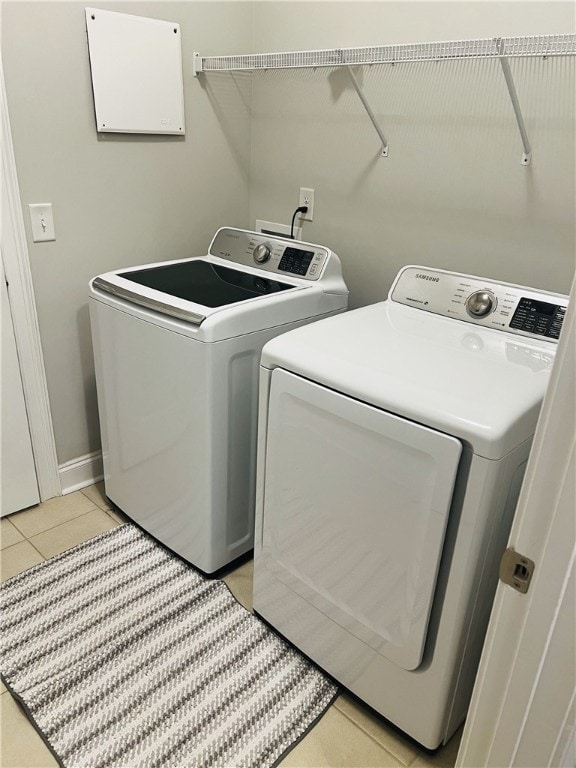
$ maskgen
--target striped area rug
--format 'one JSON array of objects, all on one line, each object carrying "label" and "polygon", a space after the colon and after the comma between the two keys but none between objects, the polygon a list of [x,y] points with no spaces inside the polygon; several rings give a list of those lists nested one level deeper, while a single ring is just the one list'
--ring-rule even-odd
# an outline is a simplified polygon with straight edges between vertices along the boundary
[{"label": "striped area rug", "polygon": [[262,768],[276,764],[326,710],[336,694],[336,686],[236,601],[222,581],[206,579],[131,525],[122,525],[32,568],[2,584],[0,595],[1,669],[4,682],[23,705],[60,764],[69,768],[124,768],[221,766]]}]

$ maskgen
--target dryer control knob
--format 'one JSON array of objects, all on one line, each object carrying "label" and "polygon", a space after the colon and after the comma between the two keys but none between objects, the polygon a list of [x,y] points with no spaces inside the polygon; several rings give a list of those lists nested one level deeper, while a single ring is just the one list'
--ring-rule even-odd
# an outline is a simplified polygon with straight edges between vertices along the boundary
[{"label": "dryer control knob", "polygon": [[271,250],[269,246],[265,244],[259,244],[254,248],[253,255],[254,260],[258,263],[263,263],[269,260],[271,256]]},{"label": "dryer control knob", "polygon": [[466,310],[470,316],[479,318],[484,317],[491,313],[495,308],[497,301],[495,295],[488,291],[477,291],[469,296],[466,302]]}]

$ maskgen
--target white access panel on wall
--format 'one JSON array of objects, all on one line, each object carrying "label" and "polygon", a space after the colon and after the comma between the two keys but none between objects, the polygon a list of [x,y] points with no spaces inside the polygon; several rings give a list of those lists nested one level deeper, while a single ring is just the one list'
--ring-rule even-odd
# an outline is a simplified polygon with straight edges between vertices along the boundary
[{"label": "white access panel on wall", "polygon": [[97,130],[103,132],[170,134],[185,134],[180,25],[176,23],[86,7],[86,20]]}]

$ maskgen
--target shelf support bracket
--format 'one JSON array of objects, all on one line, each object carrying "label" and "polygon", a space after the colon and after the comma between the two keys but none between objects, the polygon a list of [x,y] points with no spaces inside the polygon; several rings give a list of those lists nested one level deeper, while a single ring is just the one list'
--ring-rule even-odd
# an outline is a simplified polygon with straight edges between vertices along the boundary
[{"label": "shelf support bracket", "polygon": [[192,61],[193,69],[193,77],[197,77],[199,73],[203,72],[203,62],[202,57],[199,52],[194,52]]},{"label": "shelf support bracket", "polygon": [[367,101],[365,96],[356,78],[352,69],[349,65],[346,65],[346,69],[351,82],[375,129],[379,137],[382,144],[381,156],[386,157],[388,156],[388,142],[370,106]]},{"label": "shelf support bracket", "polygon": [[524,150],[521,160],[522,165],[529,165],[531,162],[532,152],[525,125],[512,73],[510,68],[509,61],[505,54],[505,48],[503,39],[497,39],[499,55],[499,60],[505,79],[523,144]]}]

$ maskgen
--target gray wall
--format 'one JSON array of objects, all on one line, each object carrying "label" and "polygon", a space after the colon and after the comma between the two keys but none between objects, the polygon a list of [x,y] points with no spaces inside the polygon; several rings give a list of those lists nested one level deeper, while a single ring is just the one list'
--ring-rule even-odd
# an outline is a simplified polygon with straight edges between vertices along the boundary
[{"label": "gray wall", "polygon": [[[574,59],[511,61],[534,153],[532,166],[521,166],[522,146],[498,62],[419,63],[365,68],[357,74],[390,142],[390,157],[381,159],[378,139],[343,71],[308,70],[242,74],[209,74],[195,80],[191,73],[191,53],[216,54],[292,50],[574,31],[574,4],[549,2],[211,2],[93,3],[98,7],[179,22],[182,28],[187,132],[185,139],[96,134],[82,2],[3,2],[2,56],[59,460],[61,464],[100,448],[86,293],[89,277],[117,267],[202,253],[218,225],[252,226],[256,217],[289,224],[302,185],[316,189],[316,220],[303,226],[305,239],[330,245],[342,258],[353,307],[384,298],[396,271],[406,263],[423,263],[568,293],[574,269],[575,236]],[[53,202],[57,241],[34,245],[30,237],[27,203]]]},{"label": "gray wall", "polygon": [[[251,48],[252,3],[232,2],[93,3],[96,7],[177,22],[181,24],[186,116],[186,138],[96,134],[84,14],[85,2],[3,2],[2,7],[2,55],[13,138],[59,463],[75,459],[100,447],[87,299],[87,283],[93,275],[118,267],[205,253],[211,236],[220,225],[244,226],[248,223],[250,130],[249,93],[218,77],[203,86],[192,74],[192,54],[197,49],[206,54],[224,51],[243,52]],[[53,202],[56,242],[32,243],[27,203]]]},{"label": "gray wall", "polygon": [[[384,299],[396,272],[407,263],[420,263],[568,293],[572,279],[575,253],[574,59],[510,60],[534,153],[531,167],[521,166],[522,146],[499,61],[420,63],[366,67],[357,71],[364,90],[389,142],[389,158],[381,158],[379,140],[343,70],[305,70],[257,72],[253,77],[251,217],[287,223],[298,204],[299,186],[315,188],[315,221],[304,224],[303,239],[330,245],[342,258],[353,307]],[[256,2],[254,40],[257,51],[283,51],[532,34],[574,32],[574,3],[534,2],[305,2]]]}]

